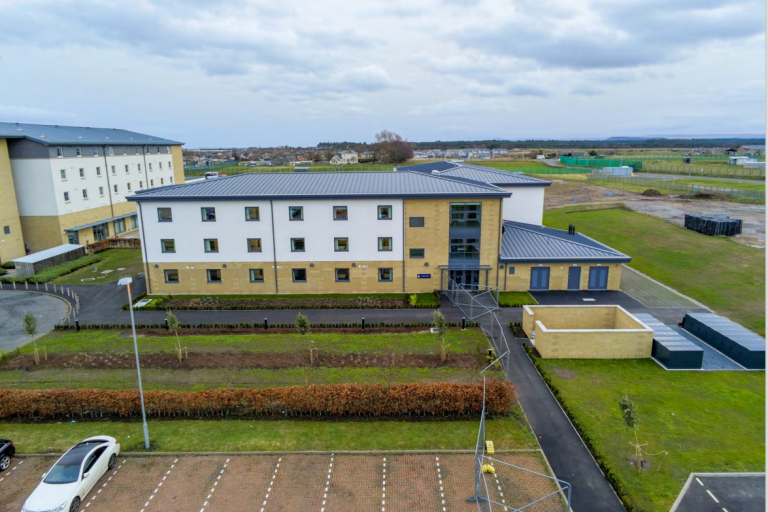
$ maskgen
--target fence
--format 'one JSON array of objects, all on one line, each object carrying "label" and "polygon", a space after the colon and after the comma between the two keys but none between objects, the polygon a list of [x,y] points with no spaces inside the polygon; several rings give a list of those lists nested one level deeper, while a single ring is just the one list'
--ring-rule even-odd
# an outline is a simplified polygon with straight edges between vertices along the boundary
[{"label": "fence", "polygon": [[560,157],[560,162],[565,165],[571,165],[593,167],[612,167],[629,166],[636,170],[642,169],[643,165],[643,162],[623,159],[591,159],[593,158],[584,159],[562,156],[564,157]]},{"label": "fence", "polygon": [[[701,161],[702,162],[715,162],[720,161],[727,163],[731,156],[748,156],[746,155],[726,155],[722,154],[718,155],[695,155],[673,154],[627,154],[621,156],[630,159],[641,161],[647,161],[651,160],[658,161],[673,161],[682,162],[684,158],[691,158],[693,162]],[[760,161],[765,161],[765,156],[752,156]]]},{"label": "fence", "polygon": [[216,163],[200,166],[184,166],[184,175],[201,175],[207,172],[218,171],[218,170],[230,167],[236,167],[237,163],[233,161],[226,162]]},{"label": "fence", "polygon": [[597,173],[588,174],[588,180],[595,181],[606,182],[672,191],[689,194],[694,194],[700,192],[707,192],[728,195],[735,197],[750,198],[765,200],[765,192],[761,191],[735,188],[683,183],[678,182],[675,180],[659,180],[649,179],[642,177],[631,177],[613,176]]},{"label": "fence", "polygon": [[669,174],[694,176],[703,177],[713,177],[757,179],[766,179],[766,169],[749,169],[742,166],[725,166],[715,166],[697,167],[693,164],[682,166],[678,166],[651,164],[646,163],[640,172],[648,172],[660,174]]},{"label": "fence", "polygon": [[137,238],[109,238],[86,245],[85,250],[87,254],[92,254],[101,252],[108,249],[117,248],[141,248],[141,240]]}]

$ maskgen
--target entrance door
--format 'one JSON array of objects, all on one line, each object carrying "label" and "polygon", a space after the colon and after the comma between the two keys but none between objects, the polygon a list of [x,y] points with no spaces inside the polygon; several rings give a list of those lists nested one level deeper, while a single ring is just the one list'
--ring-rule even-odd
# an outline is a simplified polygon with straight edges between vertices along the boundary
[{"label": "entrance door", "polygon": [[575,267],[571,266],[573,267],[569,267],[568,280],[568,290],[580,290],[580,281],[581,267]]},{"label": "entrance door", "polygon": [[609,269],[608,267],[590,267],[590,270],[588,288],[591,290],[607,290],[607,285]]},{"label": "entrance door", "polygon": [[536,267],[531,269],[531,273],[530,290],[549,290],[550,267]]},{"label": "entrance door", "polygon": [[107,223],[103,223],[93,227],[94,239],[95,243],[96,242],[100,241],[109,237],[109,231]]},{"label": "entrance door", "polygon": [[457,285],[464,285],[459,288],[468,291],[477,291],[478,289],[480,274],[480,270],[449,270],[449,278]]},{"label": "entrance door", "polygon": [[79,233],[76,231],[69,231],[68,233],[67,231],[68,239],[68,243],[73,244],[79,245]]}]

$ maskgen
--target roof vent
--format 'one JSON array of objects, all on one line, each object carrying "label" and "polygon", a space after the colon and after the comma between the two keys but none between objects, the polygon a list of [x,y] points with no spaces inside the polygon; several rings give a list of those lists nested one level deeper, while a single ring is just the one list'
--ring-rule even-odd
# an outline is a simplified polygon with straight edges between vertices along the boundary
[{"label": "roof vent", "polygon": [[433,170],[430,172],[434,175],[437,175],[441,173],[437,170]]},{"label": "roof vent", "polygon": [[576,231],[575,225],[573,225],[569,224],[568,230],[568,234],[575,237]]}]

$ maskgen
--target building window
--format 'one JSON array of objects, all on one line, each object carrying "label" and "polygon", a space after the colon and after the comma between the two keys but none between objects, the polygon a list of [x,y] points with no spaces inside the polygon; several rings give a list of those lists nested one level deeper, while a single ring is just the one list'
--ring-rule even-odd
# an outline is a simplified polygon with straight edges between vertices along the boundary
[{"label": "building window", "polygon": [[69,196],[69,192],[65,192],[63,193],[64,197],[64,201],[66,202],[69,202],[70,200]]},{"label": "building window", "polygon": [[304,238],[292,238],[291,241],[291,251],[294,252],[304,252],[305,250],[305,242]]},{"label": "building window", "polygon": [[347,206],[333,206],[333,216],[334,220],[348,220],[348,211]]},{"label": "building window", "polygon": [[264,273],[263,269],[250,269],[249,272],[250,282],[264,282]]},{"label": "building window", "polygon": [[514,275],[515,273],[515,267],[508,267],[508,272],[510,275]]},{"label": "building window", "polygon": [[62,180],[66,180],[66,170],[62,169],[60,171],[60,175]]},{"label": "building window", "polygon": [[124,145],[124,147],[122,147],[122,154],[125,155],[127,154],[127,149]]},{"label": "building window", "polygon": [[379,281],[382,282],[392,282],[393,280],[393,275],[392,268],[379,268],[378,271]]},{"label": "building window", "polygon": [[208,253],[212,253],[219,252],[218,240],[216,239],[206,239],[204,240],[204,244],[205,252]]},{"label": "building window", "polygon": [[148,163],[148,167],[149,171],[153,171],[152,164],[153,163]]},{"label": "building window", "polygon": [[139,188],[142,189],[143,189],[143,181],[140,180],[139,184]]},{"label": "building window", "polygon": [[387,205],[383,206],[378,206],[378,219],[381,220],[391,220],[392,218],[392,206],[390,205]]},{"label": "building window", "polygon": [[113,187],[115,195],[116,194],[120,193],[118,191],[118,186],[116,183]]},{"label": "building window", "polygon": [[82,191],[83,199],[88,199],[87,189],[83,189]]},{"label": "building window", "polygon": [[171,163],[169,160],[168,165],[169,170],[172,170],[172,161]]},{"label": "building window", "polygon": [[138,170],[140,173],[141,171],[141,164],[137,164]]},{"label": "building window", "polygon": [[137,145],[135,148],[135,155],[139,155],[140,151],[139,147]]},{"label": "building window", "polygon": [[128,173],[129,173],[129,166],[127,163],[125,166],[125,172]]},{"label": "building window", "polygon": [[251,238],[253,239],[248,239],[248,252],[262,252],[262,248],[261,239],[259,238]]},{"label": "building window", "polygon": [[409,227],[424,227],[424,217],[410,217],[409,220]]},{"label": "building window", "polygon": [[148,145],[146,148],[145,146],[145,154],[149,154],[150,153]]},{"label": "building window", "polygon": [[79,175],[81,178],[85,178],[85,173],[84,168],[80,168],[79,171]]},{"label": "building window", "polygon": [[295,207],[291,206],[293,207],[289,207],[289,220],[294,221],[302,221],[303,219],[303,207],[297,206],[299,207]]},{"label": "building window", "polygon": [[480,240],[477,238],[451,238],[450,242],[449,259],[467,259],[476,260],[480,258]]},{"label": "building window", "polygon": [[99,189],[99,194],[102,198],[104,195],[104,191],[103,186],[100,186]]},{"label": "building window", "polygon": [[307,280],[307,276],[306,269],[302,268],[300,269],[292,269],[292,276],[293,282],[306,282]]},{"label": "building window", "polygon": [[56,149],[57,157],[61,158],[62,156],[63,158],[63,151],[61,147],[57,147]]},{"label": "building window", "polygon": [[112,166],[111,167],[111,171],[112,175],[116,175],[116,169],[114,165]]},{"label": "building window", "polygon": [[450,228],[480,228],[481,210],[481,203],[451,203],[450,208]]},{"label": "building window", "polygon": [[152,178],[150,181],[150,187],[153,187],[154,185],[154,181]]},{"label": "building window", "polygon": [[170,146],[166,146],[166,153],[170,153],[171,151],[171,150]]},{"label": "building window", "polygon": [[127,183],[127,191],[131,191],[131,183],[129,183],[131,182]]},{"label": "building window", "polygon": [[158,221],[161,222],[172,222],[172,209],[170,208],[157,208],[158,217]]},{"label": "building window", "polygon": [[158,162],[159,170],[162,170],[162,162]]},{"label": "building window", "polygon": [[96,173],[97,177],[100,177],[101,176],[101,172],[100,167],[96,167]]},{"label": "building window", "polygon": [[381,251],[392,251],[392,238],[390,237],[379,237],[378,240],[378,250]]},{"label": "building window", "polygon": [[160,178],[161,185],[165,184],[164,183],[164,178]]},{"label": "building window", "polygon": [[166,269],[168,270],[164,270],[165,282],[168,283],[179,283],[179,275],[178,270],[172,269]]},{"label": "building window", "polygon": [[114,153],[113,147],[109,146],[108,149],[108,155],[113,157]]},{"label": "building window", "polygon": [[172,185],[173,183],[173,177],[170,177],[169,180]]},{"label": "building window", "polygon": [[202,221],[207,222],[215,222],[216,220],[215,207],[203,207],[201,209]]},{"label": "building window", "polygon": [[95,147],[93,149],[93,156],[98,156],[98,149],[99,148]]},{"label": "building window", "polygon": [[77,157],[81,157],[82,155],[82,151],[80,147],[76,147],[76,155]]},{"label": "building window", "polygon": [[337,252],[348,252],[349,250],[348,238],[335,238],[334,241],[334,250]]},{"label": "building window", "polygon": [[5,235],[10,234],[10,226],[4,226],[3,231]]},{"label": "building window", "polygon": [[350,280],[350,276],[349,269],[347,268],[336,268],[335,271],[336,281],[339,282],[349,282]]},{"label": "building window", "polygon": [[425,249],[421,248],[417,249],[410,249],[410,258],[424,258],[425,256]]},{"label": "building window", "polygon": [[259,207],[245,207],[245,221],[260,221],[260,212]]},{"label": "building window", "polygon": [[171,239],[164,239],[162,240],[161,241],[161,248],[163,253],[175,253],[175,240]]},{"label": "building window", "polygon": [[206,271],[207,275],[207,279],[209,283],[221,283],[222,279],[221,278],[221,270],[219,269],[207,269]]},{"label": "building window", "polygon": [[126,231],[125,224],[125,219],[121,219],[114,221],[114,225],[115,235],[120,234]]},{"label": "building window", "polygon": [[137,229],[138,227],[138,220],[137,215],[133,215],[130,217],[131,221],[131,228],[133,229]]}]

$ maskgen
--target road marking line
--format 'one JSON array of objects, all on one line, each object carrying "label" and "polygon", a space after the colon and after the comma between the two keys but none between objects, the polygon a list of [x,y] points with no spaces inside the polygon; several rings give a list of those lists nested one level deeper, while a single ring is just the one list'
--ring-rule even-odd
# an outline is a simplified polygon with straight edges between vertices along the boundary
[{"label": "road marking line", "polygon": [[[439,457],[436,457],[436,462],[438,481],[442,491],[443,484],[441,470],[439,461]],[[443,512],[446,512],[445,500],[441,498],[441,502],[443,506],[442,508]],[[445,498],[444,497],[441,492],[441,497]]]},{"label": "road marking line", "polygon": [[713,495],[711,491],[707,490],[706,492],[709,494],[716,503],[719,503],[719,500]]},{"label": "road marking line", "polygon": [[[173,464],[171,464],[170,469],[163,475],[162,480],[158,484],[158,485],[152,492],[148,499],[149,500],[153,500],[154,496],[159,490],[159,489],[163,484],[163,482],[171,472],[171,470],[175,467],[175,463],[178,462],[178,459],[175,459]],[[144,509],[149,506],[150,502],[151,501],[147,501],[144,506],[144,508],[139,512],[144,512]]]},{"label": "road marking line", "polygon": [[282,458],[280,457],[275,467],[275,469],[270,482],[269,487],[264,500],[261,507],[260,512],[264,512],[264,508],[266,507],[271,489],[276,479],[279,466],[280,462],[281,462]]},{"label": "road marking line", "polygon": [[[211,490],[209,495],[208,496],[201,509],[200,512],[204,512],[205,511],[205,507],[209,505],[207,500],[211,498],[211,494],[215,491],[215,489],[218,484],[218,480],[220,480],[225,471],[225,469],[221,469],[220,472],[217,477],[217,481],[213,483],[214,487]],[[227,464],[228,463],[230,459],[226,459],[226,461],[223,466],[223,468],[226,468]]]},{"label": "road marking line", "polygon": [[323,497],[322,506],[320,512],[325,512],[325,508],[327,496],[328,486],[329,486],[334,458],[334,454],[332,452],[327,476],[327,480],[325,486],[325,492]]},{"label": "road marking line", "polygon": [[695,480],[702,486],[704,485],[698,477],[695,477]]}]

